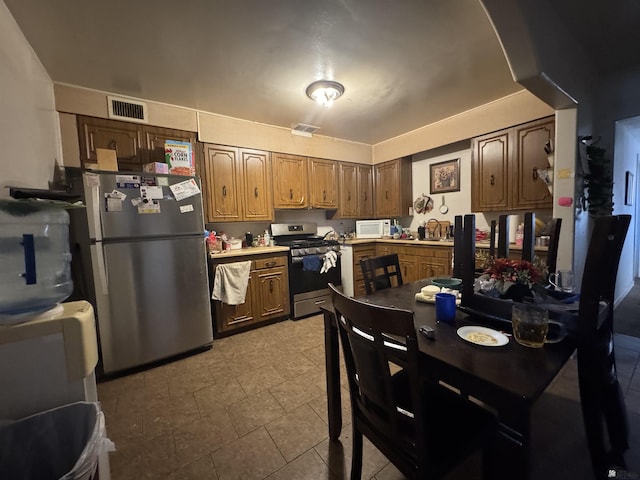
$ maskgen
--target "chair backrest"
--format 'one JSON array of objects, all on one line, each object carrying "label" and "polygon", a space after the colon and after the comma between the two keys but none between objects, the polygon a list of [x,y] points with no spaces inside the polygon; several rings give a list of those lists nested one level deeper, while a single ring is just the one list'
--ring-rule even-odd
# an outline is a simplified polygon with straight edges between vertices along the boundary
[{"label": "chair backrest", "polygon": [[578,373],[582,411],[593,466],[597,479],[606,478],[607,469],[613,465],[624,467],[624,453],[628,447],[628,427],[624,399],[618,381],[615,360],[613,321],[616,279],[621,253],[631,218],[630,214],[596,218],[587,253],[580,294],[578,329]]},{"label": "chair backrest", "polygon": [[[406,452],[416,457],[416,452],[424,452],[424,414],[420,379],[418,369],[418,346],[412,311],[370,304],[344,295],[330,283],[331,296],[336,315],[348,378],[351,402],[352,414],[361,416],[390,449],[406,446],[405,438],[408,430],[415,433],[414,452]],[[406,385],[409,389],[410,399],[397,399],[398,389],[392,381],[390,363],[398,365],[408,377]],[[416,408],[408,412],[406,405],[407,400]],[[404,408],[398,408],[402,403]]]},{"label": "chair backrest", "polygon": [[366,293],[369,295],[375,291],[403,284],[398,255],[396,254],[389,254],[360,260],[360,265],[363,275]]}]

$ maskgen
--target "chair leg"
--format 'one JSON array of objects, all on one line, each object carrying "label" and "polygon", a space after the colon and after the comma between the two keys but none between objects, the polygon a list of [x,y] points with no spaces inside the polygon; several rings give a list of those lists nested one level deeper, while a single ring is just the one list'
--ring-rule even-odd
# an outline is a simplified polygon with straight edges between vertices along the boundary
[{"label": "chair leg", "polygon": [[361,480],[362,472],[363,450],[363,436],[361,432],[356,429],[355,424],[352,429],[352,451],[351,474],[351,480]]}]

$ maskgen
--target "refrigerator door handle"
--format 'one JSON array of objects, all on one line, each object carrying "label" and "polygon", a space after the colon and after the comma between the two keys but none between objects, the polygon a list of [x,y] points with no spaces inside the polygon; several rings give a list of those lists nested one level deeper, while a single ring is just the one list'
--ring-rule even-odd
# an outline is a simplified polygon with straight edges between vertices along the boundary
[{"label": "refrigerator door handle", "polygon": [[93,173],[85,173],[83,178],[85,191],[85,197],[87,205],[88,223],[89,233],[90,237],[98,241],[102,240],[101,209],[100,186],[100,180],[97,174]]},{"label": "refrigerator door handle", "polygon": [[104,251],[101,244],[92,245],[92,253],[94,268],[94,281],[96,285],[96,290],[105,295],[109,295],[108,278],[104,255]]}]

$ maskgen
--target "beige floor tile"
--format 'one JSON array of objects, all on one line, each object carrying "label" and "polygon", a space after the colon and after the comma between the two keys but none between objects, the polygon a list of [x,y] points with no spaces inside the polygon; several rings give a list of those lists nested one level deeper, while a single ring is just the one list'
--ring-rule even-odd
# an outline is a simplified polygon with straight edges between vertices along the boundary
[{"label": "beige floor tile", "polygon": [[112,480],[158,479],[164,478],[180,467],[176,453],[173,435],[170,433],[137,442],[131,445],[125,450],[118,450],[110,455],[110,461]]},{"label": "beige floor tile", "polygon": [[326,398],[326,394],[315,385],[314,379],[304,375],[286,381],[271,388],[270,391],[284,409],[288,412],[290,412],[307,403],[312,401],[317,398]]},{"label": "beige floor tile", "polygon": [[206,455],[186,465],[171,473],[167,478],[167,480],[219,480],[217,473],[210,455]]},{"label": "beige floor tile", "polygon": [[285,378],[280,375],[272,366],[266,366],[266,367],[255,369],[242,374],[237,378],[242,388],[248,396],[250,396],[284,382]]},{"label": "beige floor tile", "polygon": [[174,398],[190,393],[193,393],[214,384],[215,382],[212,376],[207,368],[203,368],[196,370],[189,370],[185,371],[180,374],[168,379],[168,384],[170,396]]},{"label": "beige floor tile", "polygon": [[212,456],[220,480],[261,480],[287,463],[267,432],[264,428],[260,428],[229,444],[215,451]]},{"label": "beige floor tile", "polygon": [[277,372],[285,378],[289,379],[297,377],[301,375],[307,374],[311,376],[318,369],[317,365],[301,353],[295,352],[296,353],[285,354],[282,362],[273,362],[273,365]]},{"label": "beige floor tile", "polygon": [[266,428],[287,461],[292,460],[310,448],[323,441],[328,437],[328,430],[326,425],[309,406],[305,405],[267,424]]},{"label": "beige floor tile", "polygon": [[196,400],[199,409],[202,415],[206,415],[211,411],[222,409],[247,397],[239,382],[234,378],[218,381],[213,385],[197,391],[193,394]]},{"label": "beige floor tile", "polygon": [[201,417],[199,409],[193,394],[188,394],[175,398],[161,399],[149,403],[144,413],[144,434],[147,439],[163,433],[169,432],[176,428],[189,423]]},{"label": "beige floor tile", "polygon": [[310,449],[267,478],[267,480],[339,480],[331,472],[328,467],[314,450]]},{"label": "beige floor tile", "polygon": [[240,437],[284,415],[285,411],[273,395],[267,390],[265,390],[238,402],[227,407],[227,410]]},{"label": "beige floor tile", "polygon": [[[346,479],[350,478],[351,466],[352,437],[350,427],[344,430],[339,440],[333,441],[327,439],[314,447],[316,451],[337,477]],[[389,462],[387,458],[364,437],[363,448],[363,460],[362,479],[371,479],[379,472],[386,467]]]},{"label": "beige floor tile", "polygon": [[173,434],[175,440],[176,452],[179,461],[181,465],[187,464],[203,456],[211,453],[217,449],[236,440],[238,436],[232,422],[230,415],[226,412],[222,410],[212,413],[208,416],[180,426],[174,429]]}]

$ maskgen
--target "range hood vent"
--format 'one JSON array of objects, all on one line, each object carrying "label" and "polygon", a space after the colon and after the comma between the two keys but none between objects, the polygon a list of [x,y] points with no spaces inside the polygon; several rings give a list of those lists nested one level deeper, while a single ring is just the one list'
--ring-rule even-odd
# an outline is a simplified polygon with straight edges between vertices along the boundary
[{"label": "range hood vent", "polygon": [[291,134],[298,135],[307,137],[311,137],[320,127],[299,123],[292,127]]},{"label": "range hood vent", "polygon": [[131,122],[148,123],[147,112],[147,107],[146,103],[127,99],[110,96],[107,96],[109,114],[109,118],[129,121]]}]

